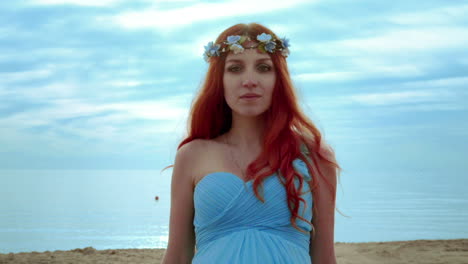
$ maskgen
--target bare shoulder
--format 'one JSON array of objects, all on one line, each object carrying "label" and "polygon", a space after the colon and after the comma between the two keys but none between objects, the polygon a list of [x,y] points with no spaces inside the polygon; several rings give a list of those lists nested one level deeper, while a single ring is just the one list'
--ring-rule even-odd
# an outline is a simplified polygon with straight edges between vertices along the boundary
[{"label": "bare shoulder", "polygon": [[190,175],[194,188],[200,177],[205,171],[206,165],[208,160],[212,160],[216,157],[217,143],[215,140],[205,139],[196,139],[185,144],[177,151],[176,158],[175,167],[177,166],[179,170],[185,171],[184,175]]},{"label": "bare shoulder", "polygon": [[179,157],[185,161],[189,163],[193,163],[191,164],[192,166],[194,162],[198,161],[197,158],[199,158],[201,153],[212,150],[214,145],[214,141],[212,140],[200,139],[195,139],[183,145],[177,152],[176,158],[177,157]]},{"label": "bare shoulder", "polygon": [[197,152],[204,148],[205,148],[208,143],[208,141],[203,139],[195,139],[183,145],[177,152],[176,158],[177,157],[187,159],[187,161],[192,160],[197,157]]}]

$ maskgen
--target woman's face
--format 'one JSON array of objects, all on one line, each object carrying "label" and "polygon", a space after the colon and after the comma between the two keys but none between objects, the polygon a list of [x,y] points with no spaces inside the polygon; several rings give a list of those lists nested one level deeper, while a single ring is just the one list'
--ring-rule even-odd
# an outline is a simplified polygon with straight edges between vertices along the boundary
[{"label": "woman's face", "polygon": [[[274,85],[276,80],[276,75],[273,63],[269,55],[265,53],[262,53],[256,49],[245,49],[242,53],[236,54],[231,52],[227,55],[225,64],[223,80],[224,90],[224,96],[227,103],[233,112],[233,114],[252,117],[261,115],[270,107]],[[256,95],[256,97],[249,97],[249,95]]]}]

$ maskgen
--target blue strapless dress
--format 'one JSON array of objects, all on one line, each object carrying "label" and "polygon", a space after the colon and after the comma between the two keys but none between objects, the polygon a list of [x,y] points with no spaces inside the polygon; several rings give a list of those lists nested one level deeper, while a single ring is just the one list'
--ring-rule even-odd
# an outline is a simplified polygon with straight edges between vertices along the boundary
[{"label": "blue strapless dress", "polygon": [[[197,252],[191,262],[195,264],[207,264],[211,263],[222,264],[226,263],[245,264],[272,264],[276,263],[293,264],[306,264],[311,263],[309,248],[311,225],[297,218],[296,223],[302,230],[308,230],[307,234],[301,232],[293,227],[290,222],[291,214],[287,205],[287,196],[286,191],[276,173],[266,178],[263,183],[263,195],[265,203],[258,200],[253,191],[253,181],[245,182],[234,174],[226,172],[216,172],[206,175],[196,186],[194,192],[194,201],[195,213],[193,223],[195,228]],[[307,192],[301,196],[307,203],[307,209],[301,201],[298,214],[311,222],[312,216],[312,205],[313,201],[308,182],[311,178],[304,162],[297,158],[293,163],[294,169],[306,177],[301,192]],[[296,186],[299,187],[299,180],[295,179]],[[258,191],[262,193],[261,186]]]}]

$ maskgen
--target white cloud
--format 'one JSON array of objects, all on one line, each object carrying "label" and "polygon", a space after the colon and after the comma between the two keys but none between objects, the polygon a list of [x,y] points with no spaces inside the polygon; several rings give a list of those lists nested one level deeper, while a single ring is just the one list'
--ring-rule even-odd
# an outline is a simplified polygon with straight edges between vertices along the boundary
[{"label": "white cloud", "polygon": [[158,84],[165,84],[174,83],[178,81],[180,81],[176,78],[162,78],[157,80],[149,81],[145,81],[130,79],[114,79],[106,83],[105,82],[105,86],[124,87],[134,87],[149,84],[153,84],[151,85]]},{"label": "white cloud", "polygon": [[30,4],[41,5],[64,5],[68,4],[68,5],[89,6],[111,6],[121,1],[122,0],[98,0],[100,1],[92,0],[34,0],[30,2]]},{"label": "white cloud", "polygon": [[438,101],[448,97],[454,96],[450,92],[444,91],[433,91],[427,90],[425,91],[406,91],[398,92],[376,93],[372,93],[352,95],[348,97],[351,101],[367,105],[389,105],[411,103],[423,102],[434,101]]},{"label": "white cloud", "polygon": [[[61,151],[73,150],[80,146],[93,144],[93,153],[101,151],[94,148],[103,147],[103,152],[122,152],[121,148],[117,149],[116,145],[127,148],[142,148],[139,152],[155,144],[160,136],[169,135],[171,140],[182,136],[188,115],[192,94],[187,94],[156,100],[152,100],[128,102],[95,104],[78,100],[64,99],[52,101],[51,106],[45,108],[23,111],[0,119],[0,125],[5,135],[12,134],[12,138],[7,136],[8,142],[1,142],[5,145],[12,144],[12,149],[29,148],[42,141],[49,151],[57,149]],[[40,132],[27,131],[37,127],[42,127]],[[57,122],[65,119],[71,119],[70,122]]]},{"label": "white cloud", "polygon": [[31,111],[20,112],[4,118],[0,119],[0,123],[6,127],[16,126],[23,127],[28,127],[40,125],[49,125],[59,120],[64,119],[81,117],[94,116],[104,113],[116,112],[108,115],[112,117],[99,117],[102,118],[111,118],[107,121],[124,121],[140,119],[153,120],[178,120],[184,117],[188,112],[190,104],[189,99],[193,96],[188,94],[186,95],[181,95],[155,100],[147,100],[116,103],[90,103],[82,100],[66,99],[59,99],[51,101],[51,106]]},{"label": "white cloud", "polygon": [[467,88],[468,86],[468,77],[454,77],[450,78],[445,78],[429,80],[417,81],[405,82],[400,85],[401,87],[414,88],[418,87],[421,88],[425,88],[423,89],[434,87],[447,88],[452,87],[450,88],[456,87]]},{"label": "white cloud", "polygon": [[52,75],[55,71],[55,67],[48,65],[50,66],[46,66],[42,69],[23,71],[14,72],[0,73],[0,85],[4,85],[15,82],[20,81],[29,81],[33,80],[46,78]]},{"label": "white cloud", "polygon": [[322,73],[304,73],[298,74],[292,77],[293,80],[302,81],[337,81],[350,80],[359,79],[362,74],[361,74],[357,72],[326,72]]},{"label": "white cloud", "polygon": [[[90,91],[90,89],[85,84],[72,80],[67,80],[63,81],[51,81],[40,85],[18,86],[13,89],[0,87],[0,96],[10,97],[14,97],[27,102],[39,102],[47,104],[55,100],[61,100],[71,98],[78,98],[81,96],[86,98]],[[99,85],[95,85],[102,88],[97,91],[94,87],[93,92],[93,98],[103,98],[107,100],[125,98],[137,92],[130,85],[124,86],[122,82],[121,86],[117,85],[107,87],[103,87]],[[110,88],[108,89],[102,89],[104,88]]]},{"label": "white cloud", "polygon": [[310,73],[302,73],[293,76],[293,80],[296,80],[305,82],[314,81],[327,82],[356,80],[372,78],[393,77],[421,76],[425,73],[416,65],[388,65],[376,64],[379,62],[370,62],[358,61],[356,60],[351,68],[360,70],[358,71],[346,71],[332,72]]},{"label": "white cloud", "polygon": [[177,96],[172,98],[166,99],[157,100],[149,101],[129,102],[119,103],[112,103],[104,105],[101,109],[104,110],[114,110],[127,113],[130,117],[136,118],[152,120],[172,120],[180,118],[189,111],[188,110],[189,105],[183,105],[184,97]]},{"label": "white cloud", "polygon": [[[337,66],[333,64],[333,70],[328,70],[331,66],[327,65],[323,66],[308,61],[301,61],[291,64],[291,68],[296,72],[303,69],[301,73],[294,76],[300,81],[336,81],[357,80],[370,78],[391,77],[421,77],[432,71],[439,63],[433,54],[442,53],[448,50],[463,50],[468,44],[468,28],[460,27],[433,27],[429,28],[396,30],[389,31],[377,36],[364,38],[333,41],[310,45],[303,45],[297,48],[299,53],[307,52],[307,50],[313,50],[325,59],[335,60],[338,56],[347,63]],[[461,57],[458,62],[463,63],[465,59]]]},{"label": "white cloud", "polygon": [[419,111],[422,112],[443,111],[459,111],[468,110],[468,107],[463,105],[451,103],[447,103],[442,103],[420,104],[415,104],[401,105],[393,108],[387,111],[394,113],[403,113]]},{"label": "white cloud", "polygon": [[175,9],[164,10],[160,9],[126,12],[120,14],[112,17],[102,17],[97,20],[105,22],[109,19],[122,27],[131,29],[136,28],[153,28],[164,31],[202,21],[212,20],[236,16],[250,15],[254,14],[265,13],[292,7],[305,3],[311,3],[311,1],[301,0],[279,1],[274,2],[269,0],[259,0],[255,1],[243,0],[237,0],[235,1],[228,1],[220,3],[199,3],[184,7]]},{"label": "white cloud", "polygon": [[351,40],[343,42],[344,46],[358,49],[378,51],[407,51],[428,50],[441,48],[444,49],[463,47],[468,45],[468,29],[463,27],[441,28],[434,27],[436,28],[420,29],[415,29],[390,32],[380,37],[370,38],[362,40]]},{"label": "white cloud", "polygon": [[[24,50],[14,48],[10,50],[0,53],[0,61],[11,62],[20,62],[29,65],[32,58],[47,62],[51,58],[62,58],[67,60],[67,63],[47,63],[41,64],[41,67],[51,68],[58,69],[66,69],[81,65],[80,64],[80,61],[90,57],[94,54],[93,50],[89,50],[77,48],[67,48],[45,47],[33,47],[27,51],[29,52],[24,52]],[[25,31],[16,30],[13,34],[16,36],[24,34],[25,35],[32,35],[25,37],[31,39],[38,38],[30,32],[25,34]],[[72,63],[69,62],[76,60],[78,60]]]},{"label": "white cloud", "polygon": [[215,41],[215,39],[220,32],[215,30],[209,30],[199,33],[196,38],[192,39],[189,41],[181,43],[175,43],[171,44],[167,51],[169,54],[180,55],[185,59],[193,58],[197,58],[203,61],[203,57],[204,47],[211,41]]},{"label": "white cloud", "polygon": [[425,27],[429,25],[445,25],[456,24],[465,19],[468,12],[468,5],[455,5],[448,7],[441,7],[429,10],[422,11],[416,12],[411,12],[395,15],[388,18],[389,21],[395,23],[403,25],[409,25],[414,26],[419,25]]},{"label": "white cloud", "polygon": [[353,65],[351,67],[354,69],[359,69],[359,71],[367,75],[374,75],[380,77],[399,77],[420,76],[424,75],[424,70],[423,65],[416,63],[407,64],[408,62],[401,63],[397,61],[389,59],[388,61],[380,60],[373,58],[369,57],[369,58],[358,57],[356,58],[352,58],[348,61]]},{"label": "white cloud", "polygon": [[144,82],[135,80],[115,80],[110,82],[107,84],[111,86],[126,87],[131,87],[140,86],[144,84]]},{"label": "white cloud", "polygon": [[327,42],[302,47],[301,50],[315,50],[319,53],[324,55],[333,56],[342,55],[346,56],[391,55],[399,54],[406,56],[410,53],[432,51],[440,49],[448,49],[463,48],[468,46],[468,28],[464,27],[427,27],[425,28],[415,29],[395,30],[389,31],[377,36],[371,37],[350,39]]},{"label": "white cloud", "polygon": [[79,93],[81,88],[80,84],[73,81],[64,81],[56,82],[52,81],[44,85],[29,87],[21,89],[16,89],[10,92],[22,98],[38,102],[43,101],[47,101],[48,99],[65,98],[70,98],[74,96]]}]

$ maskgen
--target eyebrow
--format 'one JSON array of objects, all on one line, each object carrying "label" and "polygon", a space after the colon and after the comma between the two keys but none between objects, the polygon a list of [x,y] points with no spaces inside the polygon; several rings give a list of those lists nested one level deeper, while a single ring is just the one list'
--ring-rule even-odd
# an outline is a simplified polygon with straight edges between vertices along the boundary
[{"label": "eyebrow", "polygon": [[[226,63],[231,62],[243,62],[243,60],[235,59],[228,59],[230,60],[226,61]],[[271,58],[260,58],[262,59],[257,59],[256,62],[263,61],[265,61],[270,60],[271,62]]]}]

